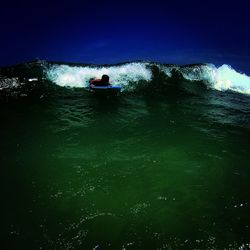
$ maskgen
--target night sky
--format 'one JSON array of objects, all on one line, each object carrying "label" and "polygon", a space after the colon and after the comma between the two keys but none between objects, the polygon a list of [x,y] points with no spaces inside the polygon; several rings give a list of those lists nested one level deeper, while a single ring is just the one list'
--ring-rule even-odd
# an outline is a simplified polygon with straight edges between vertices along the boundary
[{"label": "night sky", "polygon": [[1,14],[0,65],[4,66],[36,59],[71,62],[112,63],[135,60],[149,60],[168,63],[176,63],[183,64],[187,63],[206,62],[221,64],[226,63],[242,70],[250,70],[250,28],[249,24],[250,10],[248,5],[242,1],[201,1],[164,1],[155,0],[151,1],[103,1],[99,0],[83,1],[59,1],[9,1],[1,2]]}]

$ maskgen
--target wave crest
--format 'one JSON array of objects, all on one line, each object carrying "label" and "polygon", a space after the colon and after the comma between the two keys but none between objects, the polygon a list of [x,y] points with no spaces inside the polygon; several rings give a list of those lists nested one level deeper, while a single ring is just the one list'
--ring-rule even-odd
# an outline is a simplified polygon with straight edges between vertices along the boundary
[{"label": "wave crest", "polygon": [[233,69],[230,65],[225,64],[219,67],[212,64],[205,64],[184,66],[166,65],[157,64],[142,62],[134,62],[116,66],[103,66],[97,67],[85,66],[81,67],[77,66],[59,65],[51,65],[46,71],[46,75],[49,80],[60,86],[75,87],[86,87],[90,78],[96,77],[100,78],[104,74],[109,74],[112,84],[116,85],[120,85],[126,90],[135,90],[138,82],[142,80],[148,82],[152,81],[154,78],[154,74],[152,71],[152,66],[157,67],[159,71],[164,73],[167,78],[171,79],[173,76],[173,70],[183,77],[184,80],[190,81],[199,84],[198,82],[202,82],[209,88],[221,91],[229,90],[245,94],[250,94],[250,77]]},{"label": "wave crest", "polygon": [[88,85],[89,79],[95,77],[100,78],[104,74],[110,75],[111,83],[115,85],[120,85],[126,88],[134,86],[130,83],[138,82],[139,80],[143,80],[150,81],[152,77],[151,71],[147,68],[149,64],[145,63],[130,63],[123,65],[118,66],[96,67],[88,67],[90,66],[82,67],[74,67],[66,65],[56,65],[49,68],[46,73],[48,79],[60,86],[75,87],[85,87]]}]

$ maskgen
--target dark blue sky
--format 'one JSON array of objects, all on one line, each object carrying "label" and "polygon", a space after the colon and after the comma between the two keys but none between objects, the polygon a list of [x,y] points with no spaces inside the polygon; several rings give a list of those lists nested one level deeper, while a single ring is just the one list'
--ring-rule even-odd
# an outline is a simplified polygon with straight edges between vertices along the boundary
[{"label": "dark blue sky", "polygon": [[8,65],[35,59],[36,58],[59,61],[106,63],[113,63],[130,60],[151,60],[169,63],[192,63],[197,62],[228,63],[244,69],[249,67],[250,49],[250,32],[249,23],[250,9],[246,2],[238,1],[231,3],[227,1],[193,1],[161,1],[157,0],[151,1],[103,1],[99,0],[71,1],[56,1],[7,1],[1,3],[1,14],[0,65]]}]

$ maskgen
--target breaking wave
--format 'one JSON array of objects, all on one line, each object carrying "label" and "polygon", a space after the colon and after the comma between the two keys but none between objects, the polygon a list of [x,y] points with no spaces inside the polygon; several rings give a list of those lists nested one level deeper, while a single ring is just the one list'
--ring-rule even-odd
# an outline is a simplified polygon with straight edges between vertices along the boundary
[{"label": "breaking wave", "polygon": [[100,78],[104,74],[109,74],[112,84],[116,85],[120,85],[126,90],[134,90],[136,87],[136,82],[143,81],[149,82],[154,80],[155,74],[152,70],[152,67],[157,67],[158,72],[163,72],[166,77],[166,81],[172,78],[174,73],[178,73],[182,80],[190,81],[199,85],[199,82],[203,82],[206,86],[206,87],[220,91],[226,91],[228,90],[245,94],[250,94],[250,77],[233,69],[230,65],[225,64],[219,67],[212,64],[189,65],[185,66],[167,65],[142,62],[135,62],[116,66],[98,66],[100,67],[85,66],[51,65],[46,71],[46,77],[51,81],[60,86],[75,87],[86,87],[90,78],[96,77]]},{"label": "breaking wave", "polygon": [[149,81],[152,79],[152,72],[148,69],[149,63],[131,63],[123,65],[118,66],[100,67],[88,67],[90,66],[82,67],[74,67],[66,65],[57,66],[53,66],[47,70],[46,74],[49,80],[53,81],[55,83],[60,86],[75,87],[87,87],[90,78],[100,78],[104,74],[110,75],[111,83],[115,85],[120,85],[124,87],[137,82],[140,80],[144,80]]},{"label": "breaking wave", "polygon": [[250,77],[243,73],[238,72],[229,65],[225,64],[219,67],[212,64],[197,64],[180,66],[178,65],[162,64],[150,62],[132,62],[115,65],[107,65],[103,66],[74,64],[64,63],[64,64],[42,61],[37,62],[32,62],[11,67],[10,68],[0,69],[0,89],[1,93],[8,91],[10,93],[17,90],[23,91],[23,89],[32,95],[34,88],[38,93],[46,91],[54,86],[77,88],[82,88],[87,86],[90,78],[99,78],[104,74],[109,74],[112,85],[118,85],[122,86],[122,91],[126,92],[137,91],[137,92],[144,91],[148,93],[153,92],[161,93],[168,90],[169,87],[179,90],[199,92],[201,90],[212,89],[220,91],[231,91],[243,94],[250,95]]}]

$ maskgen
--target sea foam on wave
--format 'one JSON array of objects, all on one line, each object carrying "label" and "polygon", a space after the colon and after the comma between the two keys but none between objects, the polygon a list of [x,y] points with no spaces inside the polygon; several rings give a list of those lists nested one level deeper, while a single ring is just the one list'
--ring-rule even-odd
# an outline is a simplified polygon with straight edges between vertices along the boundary
[{"label": "sea foam on wave", "polygon": [[88,84],[90,78],[100,78],[104,74],[110,75],[111,83],[115,85],[127,86],[130,82],[136,82],[140,80],[144,80],[149,81],[152,77],[151,71],[147,67],[148,63],[130,63],[126,64],[117,66],[97,67],[74,67],[66,65],[56,65],[49,68],[46,73],[49,80],[53,81],[55,83],[60,86],[77,87],[86,87]]},{"label": "sea foam on wave", "polygon": [[153,79],[153,75],[150,66],[154,65],[158,67],[160,71],[163,71],[167,77],[172,77],[172,69],[179,71],[185,79],[195,82],[200,81],[204,82],[209,88],[218,90],[219,91],[224,91],[229,90],[245,94],[250,94],[250,77],[233,69],[230,65],[225,64],[219,67],[212,64],[206,64],[186,66],[166,66],[159,64],[155,64],[143,62],[134,62],[126,64],[111,66],[101,66],[97,67],[83,66],[54,65],[49,67],[46,71],[47,78],[53,82],[60,86],[75,87],[87,87],[90,78],[100,78],[104,74],[109,74],[112,84],[116,85],[120,85],[127,90],[132,90],[137,87],[135,83],[141,80],[149,81]]},{"label": "sea foam on wave", "polygon": [[180,71],[185,78],[192,81],[202,81],[206,83],[209,87],[220,91],[224,91],[229,90],[245,94],[250,94],[250,77],[242,73],[240,73],[235,70],[229,65],[225,64],[217,68],[212,64],[208,64],[206,65],[195,66],[192,68],[188,68],[190,67],[180,69]]}]

